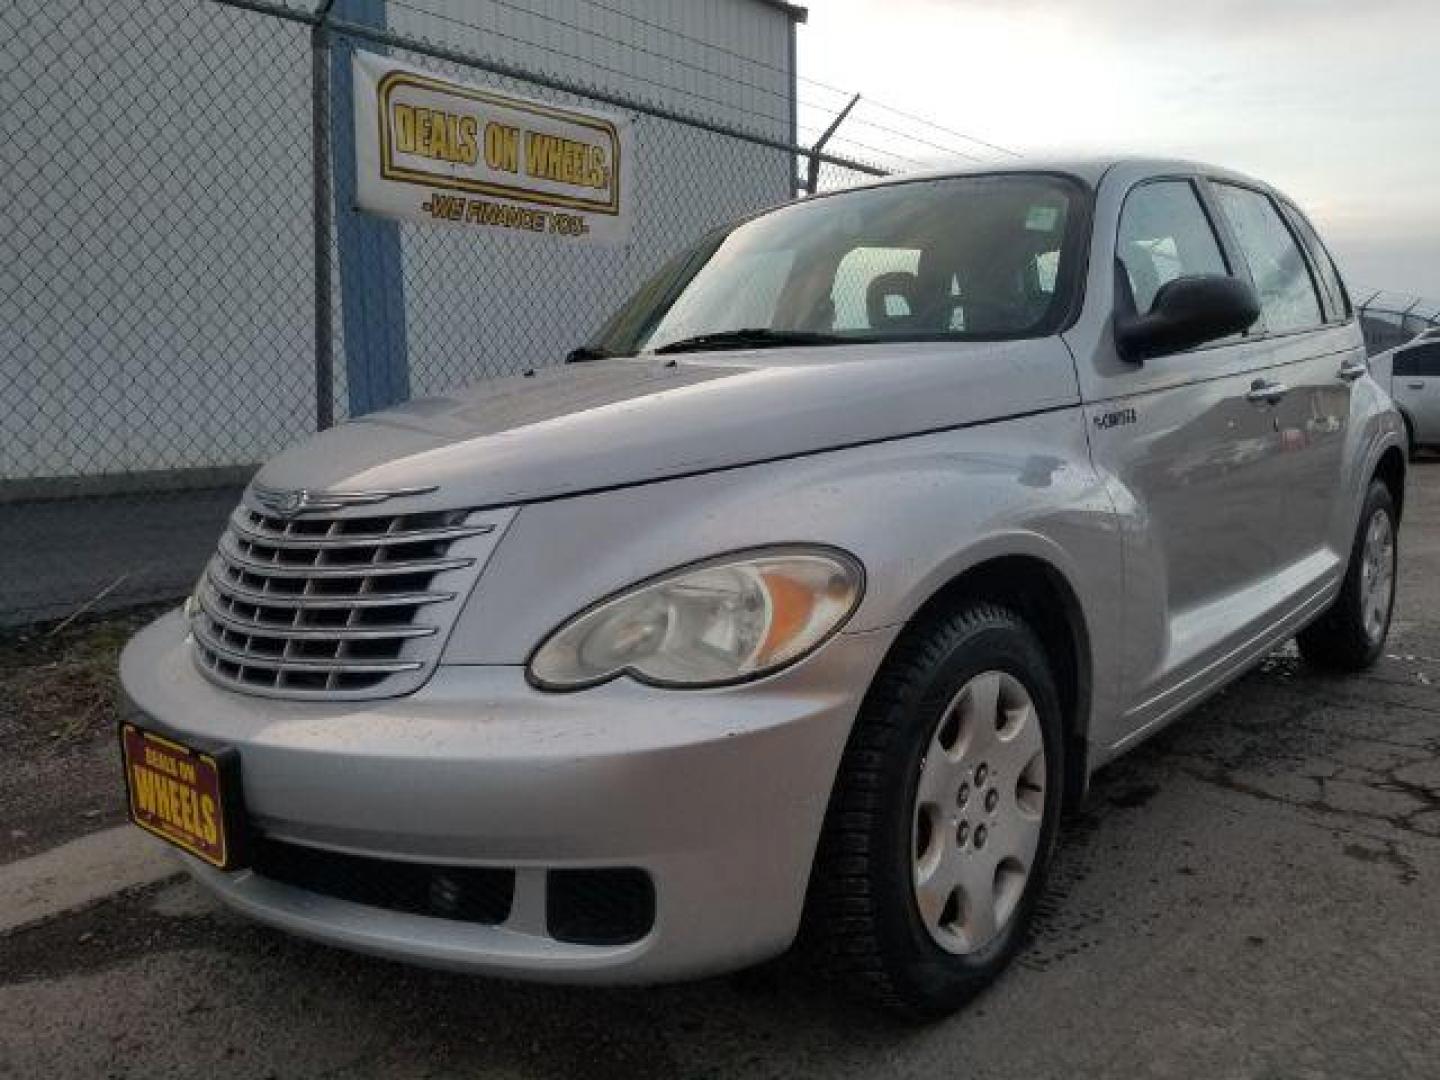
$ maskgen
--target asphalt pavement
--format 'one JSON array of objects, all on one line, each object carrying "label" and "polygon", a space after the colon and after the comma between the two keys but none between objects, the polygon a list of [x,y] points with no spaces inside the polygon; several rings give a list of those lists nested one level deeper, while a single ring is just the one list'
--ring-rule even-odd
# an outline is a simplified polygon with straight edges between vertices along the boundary
[{"label": "asphalt pavement", "polygon": [[156,491],[87,498],[0,502],[0,550],[5,551],[5,570],[0,576],[0,627],[17,626],[43,619],[64,619],[80,611],[107,611],[153,600],[183,596],[195,582],[240,495],[241,487],[228,486],[195,490]]},{"label": "asphalt pavement", "polygon": [[1034,939],[1013,969],[965,1011],[933,1026],[905,1026],[847,1005],[793,956],[738,975],[688,985],[619,991],[541,987],[425,971],[301,942],[230,916],[181,879],[157,880],[0,936],[0,1077],[625,1077],[1024,1077],[1383,1078],[1440,1076],[1440,461],[1413,468],[1396,620],[1387,657],[1363,677],[1335,678],[1309,671],[1288,647],[1225,693],[1098,775],[1089,803],[1069,824]]}]

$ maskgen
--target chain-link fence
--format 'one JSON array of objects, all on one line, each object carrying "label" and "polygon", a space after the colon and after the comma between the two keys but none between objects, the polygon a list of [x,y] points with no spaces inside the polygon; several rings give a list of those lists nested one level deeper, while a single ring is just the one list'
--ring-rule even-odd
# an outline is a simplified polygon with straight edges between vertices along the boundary
[{"label": "chain-link fence", "polygon": [[[785,5],[744,2],[660,6],[617,0],[180,0],[9,0],[0,9],[0,479],[0,626],[182,594],[198,573],[241,489],[258,464],[328,423],[421,395],[557,362],[671,253],[714,225],[813,188],[828,189],[941,160],[991,160],[1014,152],[798,75]],[[634,234],[622,247],[564,245],[507,234],[383,220],[356,211],[349,59],[358,48],[521,97],[627,115],[635,137]],[[1440,305],[1377,293],[1361,305],[1371,349],[1385,348],[1440,320]]]},{"label": "chain-link fence", "polygon": [[1373,355],[1405,343],[1423,331],[1440,327],[1440,301],[1383,291],[1356,289],[1357,307],[1365,337],[1368,352]]},{"label": "chain-link fence", "polygon": [[[809,161],[797,141],[793,37],[752,31],[744,40],[659,21],[625,0],[588,0],[562,9],[510,0],[314,0],[273,3],[260,0],[14,0],[0,8],[0,217],[0,372],[6,403],[0,414],[0,625],[179,594],[194,580],[239,490],[257,464],[331,420],[498,375],[557,362],[669,254],[715,224],[792,197]],[[636,150],[634,235],[623,247],[578,246],[373,218],[354,211],[354,147],[347,141],[350,55],[358,47],[527,98],[626,113],[632,120]],[[825,154],[817,178],[822,189],[884,173],[877,165]]]}]

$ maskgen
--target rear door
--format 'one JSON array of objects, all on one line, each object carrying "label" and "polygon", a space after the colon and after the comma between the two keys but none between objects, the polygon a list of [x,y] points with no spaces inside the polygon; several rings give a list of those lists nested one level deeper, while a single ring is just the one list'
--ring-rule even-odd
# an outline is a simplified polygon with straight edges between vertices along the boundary
[{"label": "rear door", "polygon": [[1270,418],[1280,449],[1271,467],[1272,499],[1284,508],[1272,540],[1277,546],[1277,571],[1294,570],[1298,579],[1313,579],[1339,570],[1347,552],[1336,550],[1337,536],[1343,532],[1347,548],[1351,528],[1337,529],[1336,514],[1350,504],[1338,496],[1345,488],[1345,460],[1351,381],[1365,373],[1363,341],[1352,319],[1339,280],[1328,260],[1318,265],[1301,228],[1303,219],[1266,191],[1216,179],[1208,185],[1261,302],[1264,342],[1257,344],[1272,366],[1266,378],[1278,391]]},{"label": "rear door", "polygon": [[1440,444],[1440,342],[1427,342],[1394,350],[1392,364],[1392,395],[1413,428],[1413,439],[1419,445]]}]

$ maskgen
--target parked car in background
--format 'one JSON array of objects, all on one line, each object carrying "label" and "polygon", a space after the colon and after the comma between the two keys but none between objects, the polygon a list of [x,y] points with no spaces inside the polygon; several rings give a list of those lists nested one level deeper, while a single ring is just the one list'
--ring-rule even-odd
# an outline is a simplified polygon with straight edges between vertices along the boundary
[{"label": "parked car in background", "polygon": [[1266,185],[1226,170],[1169,160],[1038,163],[902,178],[783,206],[712,233],[671,261],[568,364],[356,419],[266,464],[246,493],[191,599],[132,640],[120,663],[133,714],[123,733],[133,819],[184,849],[189,872],[228,904],[276,926],[354,949],[463,970],[567,981],[640,982],[696,976],[754,963],[803,940],[851,988],[915,1016],[952,1010],[992,979],[1022,946],[1055,848],[1062,806],[1080,799],[1093,771],[1170,723],[1294,635],[1311,663],[1350,672],[1374,662],[1389,630],[1406,465],[1401,417],[1369,372],[1352,303],[1322,243],[1296,206]]},{"label": "parked car in background", "polygon": [[1374,377],[1391,394],[1404,421],[1407,445],[1412,456],[1425,447],[1440,445],[1440,328],[1423,332],[1410,342],[1371,357],[1370,362]]}]

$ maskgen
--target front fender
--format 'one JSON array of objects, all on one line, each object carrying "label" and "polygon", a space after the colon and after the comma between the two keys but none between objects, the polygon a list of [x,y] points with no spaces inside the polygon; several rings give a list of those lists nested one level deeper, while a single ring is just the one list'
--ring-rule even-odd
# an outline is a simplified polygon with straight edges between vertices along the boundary
[{"label": "front fender", "polygon": [[634,582],[700,559],[766,544],[807,542],[837,546],[854,554],[866,567],[867,592],[845,631],[862,632],[904,624],[933,595],[960,574],[990,559],[1021,554],[1045,561],[1071,583],[1087,625],[1095,686],[1114,687],[1122,584],[1121,547],[1109,494],[1090,466],[1082,414],[1075,407],[999,422],[522,507],[481,578],[447,644],[444,664],[522,664],[538,643],[576,612]]}]

